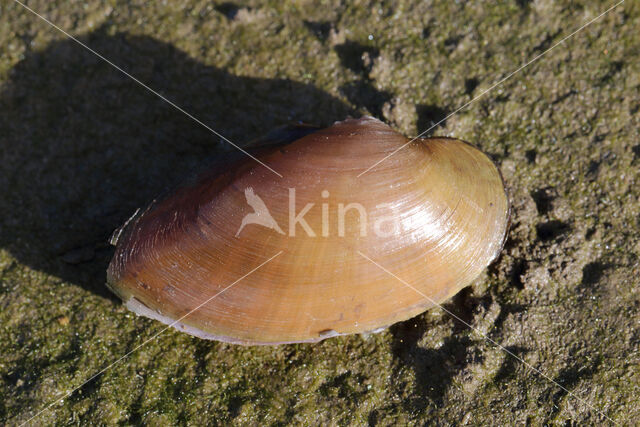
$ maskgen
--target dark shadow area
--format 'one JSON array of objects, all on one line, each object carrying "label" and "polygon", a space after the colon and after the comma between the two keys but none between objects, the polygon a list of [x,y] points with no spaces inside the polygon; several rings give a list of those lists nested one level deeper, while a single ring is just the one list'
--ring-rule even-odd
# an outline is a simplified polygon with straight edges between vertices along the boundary
[{"label": "dark shadow area", "polygon": [[[445,127],[446,123],[445,117],[450,113],[443,109],[433,105],[419,105],[416,107],[417,119],[417,128],[420,132],[424,132],[428,130],[423,136],[427,137],[431,135],[435,129],[436,124],[443,120],[440,126]],[[434,129],[430,128],[434,127]]]},{"label": "dark shadow area", "polygon": [[514,303],[510,304],[506,303],[502,303],[500,306],[500,311],[493,324],[493,329],[496,330],[502,327],[504,323],[508,318],[510,314],[516,314],[523,313],[528,309],[525,305]]},{"label": "dark shadow area", "polygon": [[535,52],[543,52],[549,49],[551,46],[553,42],[556,37],[561,32],[559,31],[554,31],[552,32],[547,32],[542,40],[534,46],[532,50]]},{"label": "dark shadow area", "polygon": [[528,9],[530,6],[530,2],[531,4],[532,0],[516,0],[516,4],[521,8],[524,9]]},{"label": "dark shadow area", "polygon": [[347,42],[335,46],[335,50],[339,57],[342,65],[358,74],[362,75],[366,77],[371,70],[373,65],[373,61],[379,56],[379,49],[371,46],[367,46],[353,41],[345,41]]},{"label": "dark shadow area", "polygon": [[[494,382],[497,383],[508,380],[514,376],[519,368],[524,369],[523,363],[511,355],[507,353],[499,369],[494,378]],[[508,346],[504,348],[523,360],[528,351],[526,348],[515,346]]]},{"label": "dark shadow area", "polygon": [[[482,355],[474,351],[478,344],[461,332],[468,330],[479,310],[489,310],[494,299],[490,294],[474,298],[471,287],[467,287],[460,292],[448,303],[443,306],[449,312],[444,314],[454,322],[453,332],[445,338],[439,348],[425,348],[419,344],[420,339],[427,334],[431,326],[418,317],[392,325],[389,329],[393,337],[393,354],[399,364],[411,367],[415,373],[416,387],[411,399],[407,400],[408,410],[421,410],[430,403],[441,406],[445,393],[455,377],[470,363],[479,363]],[[500,311],[493,324],[492,330],[499,330],[510,314],[525,312],[526,307],[519,304],[501,304]],[[510,377],[521,363],[507,354],[495,379],[499,381]],[[519,347],[506,348],[520,357],[526,353],[527,349]]]},{"label": "dark shadow area", "polygon": [[[102,296],[111,296],[105,286],[105,272],[113,250],[107,243],[111,233],[136,210],[202,167],[217,153],[236,150],[209,131],[72,41],[52,43],[42,51],[29,53],[11,72],[9,81],[0,94],[0,211],[0,244],[26,265],[59,277]],[[180,50],[148,37],[109,33],[100,29],[81,39],[86,44],[238,145],[256,138],[285,123],[298,121],[326,125],[354,113],[347,105],[310,85],[283,79],[260,79],[234,76],[220,69],[199,63]]]},{"label": "dark shadow area", "polygon": [[464,35],[460,34],[456,34],[444,40],[444,47],[447,52],[451,52],[455,50],[460,43],[464,38]]},{"label": "dark shadow area", "polygon": [[452,335],[444,339],[443,345],[436,349],[418,347],[418,341],[424,332],[413,326],[414,322],[409,321],[397,324],[391,327],[391,331],[394,337],[393,352],[399,363],[408,365],[414,370],[416,379],[416,388],[409,399],[405,403],[411,410],[421,410],[431,402],[437,405],[441,405],[446,391],[450,385],[455,375],[463,369],[467,362],[467,353],[473,343],[468,337]]},{"label": "dark shadow area", "polygon": [[529,150],[525,151],[525,158],[526,158],[528,163],[531,164],[535,163],[537,156],[537,151],[534,149]]},{"label": "dark shadow area", "polygon": [[554,189],[550,187],[539,189],[531,192],[531,196],[535,203],[537,211],[541,215],[545,215],[550,212],[553,208],[553,202],[557,195]]},{"label": "dark shadow area", "polygon": [[602,278],[607,269],[611,268],[611,265],[605,264],[599,261],[595,261],[587,264],[583,267],[582,274],[582,278],[581,285],[589,287],[598,283]]},{"label": "dark shadow area", "polygon": [[[474,314],[480,305],[486,309],[488,309],[491,304],[491,296],[488,294],[478,297],[479,296],[473,296],[473,290],[471,286],[467,286],[451,298],[450,302],[444,306],[449,312],[447,316],[451,317],[455,324],[454,333],[460,332],[470,328],[468,325],[472,323]],[[450,314],[451,312],[455,317]]]},{"label": "dark shadow area", "polygon": [[567,223],[557,220],[553,220],[546,222],[537,224],[536,229],[538,240],[543,241],[549,241],[554,240],[565,234],[570,231],[570,227]]},{"label": "dark shadow area", "polygon": [[348,100],[356,105],[363,106],[376,118],[383,118],[383,107],[385,103],[391,99],[391,95],[387,92],[376,89],[369,81],[364,80],[360,80],[340,87],[340,91]]},{"label": "dark shadow area", "polygon": [[350,370],[327,381],[320,385],[318,391],[323,398],[340,399],[351,399],[354,403],[358,401],[357,397],[365,395],[367,391],[365,383],[364,384],[365,378],[362,374],[354,374]]},{"label": "dark shadow area", "polygon": [[450,303],[444,305],[447,311],[455,315],[444,314],[451,317],[455,325],[453,332],[445,338],[442,345],[437,348],[426,348],[419,345],[419,340],[427,333],[430,326],[418,317],[392,325],[389,329],[393,336],[392,351],[399,364],[409,366],[414,370],[416,381],[416,388],[411,399],[405,403],[413,410],[421,410],[431,402],[440,405],[447,389],[455,376],[461,371],[468,362],[468,349],[474,345],[468,336],[457,334],[467,328],[472,321],[473,313],[478,305],[488,306],[491,301],[487,298],[476,298],[471,296],[471,288],[465,288],[452,299]]},{"label": "dark shadow area", "polygon": [[557,387],[549,389],[548,394],[553,393],[550,399],[553,402],[551,414],[547,418],[554,419],[559,412],[562,405],[560,404],[567,395],[567,390],[572,391],[576,386],[582,382],[589,382],[600,369],[601,360],[588,358],[588,360],[584,360],[573,364],[562,369],[557,376],[553,379],[555,383],[560,384],[564,389]]},{"label": "dark shadow area", "polygon": [[241,7],[231,2],[225,2],[218,5],[214,6],[216,10],[226,16],[228,20],[233,20],[236,16]]},{"label": "dark shadow area", "polygon": [[608,83],[615,83],[617,75],[620,73],[624,65],[624,61],[612,61],[609,65],[609,69],[604,76],[601,77],[601,81],[603,84]]},{"label": "dark shadow area", "polygon": [[320,21],[316,22],[310,21],[304,21],[304,25],[310,32],[316,36],[319,41],[323,42],[327,40],[331,30],[332,26],[331,22],[325,21]]},{"label": "dark shadow area", "polygon": [[480,82],[477,78],[468,78],[464,80],[465,89],[465,93],[472,95],[475,89],[479,86]]},{"label": "dark shadow area", "polygon": [[513,265],[509,274],[510,284],[520,290],[524,289],[524,283],[522,277],[526,274],[528,267],[526,260],[522,259],[516,259]]},{"label": "dark shadow area", "polygon": [[601,162],[602,161],[591,160],[588,166],[586,175],[592,180],[598,179],[597,178],[597,176],[600,168]]},{"label": "dark shadow area", "polygon": [[385,91],[377,89],[369,75],[376,59],[380,53],[377,48],[350,41],[346,41],[345,43],[338,45],[334,48],[340,59],[342,65],[358,75],[358,79],[340,87],[341,92],[349,101],[355,105],[365,107],[369,113],[378,118],[382,117],[382,113],[383,105],[391,99],[391,94]]}]

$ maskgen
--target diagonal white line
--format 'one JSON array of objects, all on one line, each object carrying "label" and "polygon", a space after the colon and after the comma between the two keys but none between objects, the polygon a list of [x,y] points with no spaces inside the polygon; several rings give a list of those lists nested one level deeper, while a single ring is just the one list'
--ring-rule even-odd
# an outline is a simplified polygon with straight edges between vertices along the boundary
[{"label": "diagonal white line", "polygon": [[152,93],[208,130],[260,164],[281,178],[283,177],[282,175],[248,152],[231,141],[197,118],[164,96],[141,81],[117,65],[70,34],[18,0],[13,1],[27,10],[62,33],[69,38],[104,61],[147,90]]},{"label": "diagonal white line", "polygon": [[487,336],[478,329],[474,327],[446,308],[413,286],[390,271],[358,250],[357,252],[364,258],[408,287],[425,298],[431,303],[439,308],[469,328],[473,330],[485,339],[511,356],[541,376],[557,386],[583,404],[597,412],[617,426],[619,424],[617,423],[597,408],[590,404],[586,401],[573,393],[565,387],[558,383],[538,369],[528,363],[514,353]]},{"label": "diagonal white line", "polygon": [[178,319],[164,328],[159,332],[134,348],[121,357],[86,380],[81,384],[65,394],[61,397],[48,404],[41,410],[19,426],[21,427],[32,421],[34,419],[57,403],[66,398],[82,387],[86,384],[102,374],[137,350],[144,346],[148,343],[155,339],[169,329],[177,324],[182,320],[196,311],[226,291],[242,280],[268,263],[284,252],[281,250],[273,256],[212,296]]},{"label": "diagonal white line", "polygon": [[424,131],[377,162],[361,173],[356,177],[360,177],[372,169],[410,144],[417,139],[474,102],[496,87],[500,85],[511,77],[525,68],[561,44],[617,7],[626,1],[622,0],[617,3],[567,36],[548,49],[533,58],[497,82],[487,89],[483,91],[478,95]]}]

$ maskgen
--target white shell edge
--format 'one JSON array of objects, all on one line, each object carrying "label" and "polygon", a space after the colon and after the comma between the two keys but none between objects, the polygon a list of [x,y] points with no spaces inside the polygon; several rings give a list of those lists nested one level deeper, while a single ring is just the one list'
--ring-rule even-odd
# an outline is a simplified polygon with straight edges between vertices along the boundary
[{"label": "white shell edge", "polygon": [[[125,303],[126,308],[137,315],[149,318],[160,322],[181,332],[184,332],[202,339],[219,341],[232,344],[245,345],[273,345],[303,343],[313,343],[321,341],[325,339],[350,334],[344,333],[340,333],[333,330],[327,330],[322,332],[321,336],[306,340],[296,341],[266,342],[243,340],[228,336],[211,334],[161,314],[156,311],[151,309],[135,297],[131,296]],[[361,333],[364,336],[381,332],[388,327],[382,327],[374,330]]]}]

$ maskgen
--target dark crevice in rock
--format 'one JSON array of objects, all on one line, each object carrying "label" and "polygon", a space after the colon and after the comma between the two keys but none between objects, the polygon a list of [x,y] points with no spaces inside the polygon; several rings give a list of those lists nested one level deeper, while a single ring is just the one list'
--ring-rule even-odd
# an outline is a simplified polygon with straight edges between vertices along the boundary
[{"label": "dark crevice in rock", "polygon": [[537,155],[537,151],[534,149],[530,149],[532,150],[527,150],[525,153],[525,158],[526,158],[528,163],[531,164],[535,163]]},{"label": "dark crevice in rock", "polygon": [[441,404],[444,398],[445,392],[451,384],[453,378],[467,363],[467,353],[473,342],[466,336],[453,335],[445,339],[443,345],[436,349],[424,348],[418,345],[419,340],[425,332],[422,328],[414,328],[415,320],[410,320],[392,326],[390,330],[394,337],[393,346],[393,352],[399,363],[411,366],[416,376],[416,390],[412,397],[403,403],[406,407],[416,409],[421,408],[430,403]]},{"label": "dark crevice in rock", "polygon": [[464,83],[465,89],[465,93],[469,94],[473,94],[473,91],[477,88],[479,84],[479,80],[476,78],[467,78]]},{"label": "dark crevice in rock", "polygon": [[419,132],[423,132],[430,129],[424,136],[428,136],[432,134],[434,129],[436,124],[439,123],[439,126],[446,126],[446,120],[444,120],[450,112],[435,105],[419,105],[416,107],[417,119],[417,127]]},{"label": "dark crevice in rock", "polygon": [[535,203],[537,211],[541,215],[545,215],[551,211],[553,207],[552,203],[556,196],[552,194],[552,188],[547,187],[533,191],[531,195]]},{"label": "dark crevice in rock", "polygon": [[321,41],[323,42],[326,41],[329,35],[332,25],[330,22],[326,21],[317,21],[319,22],[307,21],[305,19],[304,23],[305,27]]},{"label": "dark crevice in rock", "polygon": [[621,61],[612,61],[609,65],[609,69],[605,75],[601,78],[601,82],[604,83],[608,83],[613,82],[616,75],[622,70],[624,63]]},{"label": "dark crevice in rock", "polygon": [[524,283],[521,277],[526,273],[528,265],[524,259],[519,259],[515,261],[515,262],[511,270],[510,275],[510,283],[517,288],[521,290],[524,289]]},{"label": "dark crevice in rock", "polygon": [[587,168],[587,176],[593,179],[597,177],[601,162],[600,161],[592,160],[589,164]]},{"label": "dark crevice in rock", "polygon": [[349,101],[358,106],[363,106],[375,117],[382,117],[382,111],[383,105],[391,99],[391,95],[387,92],[376,89],[371,82],[363,80],[358,80],[358,81],[347,84],[341,87],[340,90]]},{"label": "dark crevice in rock", "polygon": [[529,9],[531,4],[533,0],[516,0],[516,4],[521,8],[524,9]]},{"label": "dark crevice in rock", "polygon": [[364,77],[368,78],[368,73],[370,72],[373,65],[373,61],[379,56],[379,51],[376,47],[368,46],[352,41],[348,41],[342,44],[334,46],[334,48],[340,59],[341,63],[343,66]]},{"label": "dark crevice in rock", "polygon": [[236,16],[241,7],[231,2],[225,2],[215,6],[215,10],[223,14],[227,18],[232,21]]},{"label": "dark crevice in rock", "polygon": [[570,230],[570,226],[566,223],[558,220],[552,220],[547,222],[541,223],[536,226],[537,235],[539,240],[544,241],[548,241],[556,239]]},{"label": "dark crevice in rock", "polygon": [[595,261],[587,264],[583,267],[582,274],[582,279],[581,284],[589,286],[595,284],[599,282],[603,276],[604,273],[610,266],[599,261]]},{"label": "dark crevice in rock", "polygon": [[374,64],[374,60],[379,56],[379,50],[372,46],[368,46],[352,41],[348,41],[339,45],[334,48],[340,59],[342,65],[358,75],[358,79],[340,87],[341,93],[352,103],[358,107],[364,107],[372,115],[379,118],[383,116],[382,106],[391,99],[391,94],[385,91],[376,88],[374,82],[369,76],[369,74]]},{"label": "dark crevice in rock", "polygon": [[446,50],[450,52],[454,50],[458,45],[463,38],[463,36],[461,35],[454,35],[444,40],[444,46]]}]

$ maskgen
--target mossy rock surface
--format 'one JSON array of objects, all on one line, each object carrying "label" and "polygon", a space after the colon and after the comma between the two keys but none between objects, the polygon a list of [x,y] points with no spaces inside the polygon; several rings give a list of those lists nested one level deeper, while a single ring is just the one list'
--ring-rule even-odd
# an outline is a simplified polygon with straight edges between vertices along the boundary
[{"label": "mossy rock surface", "polygon": [[[171,425],[392,424],[607,424],[634,425],[640,416],[640,34],[640,6],[629,0],[561,44],[556,44],[614,4],[606,1],[536,1],[266,2],[29,1],[27,5],[233,142],[242,145],[289,121],[326,125],[350,115],[373,114],[410,137],[433,127],[428,134],[452,136],[475,143],[496,161],[508,185],[513,207],[511,232],[501,257],[472,285],[444,306],[471,327],[436,309],[374,335],[331,338],[317,344],[245,347],[200,340],[129,313],[105,286],[105,271],[113,251],[108,236],[134,212],[217,154],[234,148],[19,5],[9,0],[0,6],[0,423],[8,425],[129,424]],[[543,52],[543,56],[492,89],[495,84]],[[110,367],[62,400],[47,407],[105,368]]]}]

